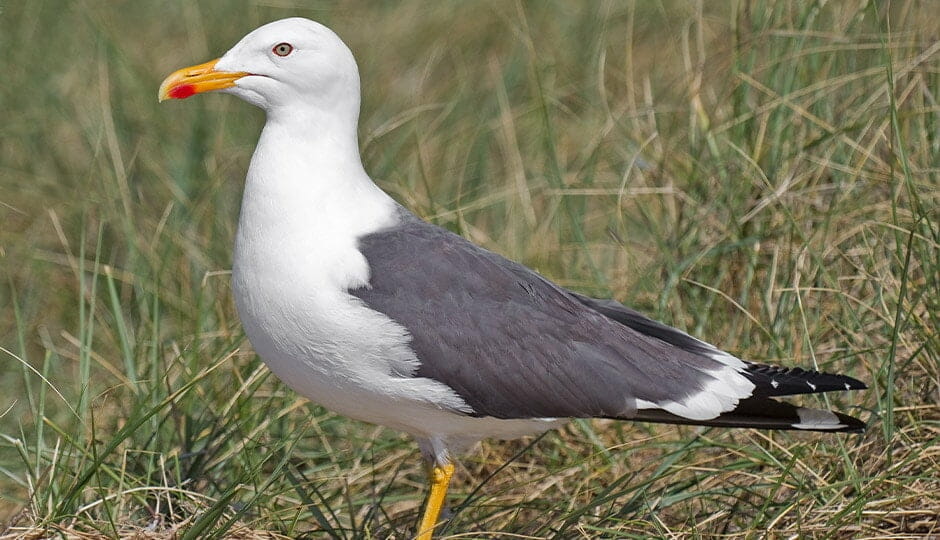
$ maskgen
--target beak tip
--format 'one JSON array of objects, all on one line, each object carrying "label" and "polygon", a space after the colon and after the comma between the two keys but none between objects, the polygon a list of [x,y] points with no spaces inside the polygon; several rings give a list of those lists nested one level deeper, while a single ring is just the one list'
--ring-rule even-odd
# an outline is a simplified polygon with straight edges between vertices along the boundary
[{"label": "beak tip", "polygon": [[171,82],[169,78],[168,78],[161,83],[158,92],[158,103],[161,103],[171,98],[169,91],[172,86]]},{"label": "beak tip", "polygon": [[197,93],[197,90],[195,86],[191,84],[172,84],[170,85],[161,87],[158,93],[158,101],[161,102],[171,99],[185,99]]}]

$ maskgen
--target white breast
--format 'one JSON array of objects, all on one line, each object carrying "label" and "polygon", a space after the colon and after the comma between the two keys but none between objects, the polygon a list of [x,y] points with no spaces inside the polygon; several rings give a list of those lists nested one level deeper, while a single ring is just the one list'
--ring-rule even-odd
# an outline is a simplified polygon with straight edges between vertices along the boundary
[{"label": "white breast", "polygon": [[[371,310],[346,291],[368,284],[370,268],[357,247],[357,238],[393,224],[398,215],[395,203],[372,183],[355,159],[356,167],[345,167],[316,152],[290,155],[266,144],[267,127],[253,158],[246,185],[236,239],[233,268],[233,288],[237,309],[249,340],[260,356],[278,377],[303,396],[347,416],[394,427],[413,433],[424,430],[423,411],[470,411],[462,399],[447,386],[430,379],[412,377],[419,365],[406,330],[383,314]],[[411,408],[416,426],[401,424]]]}]

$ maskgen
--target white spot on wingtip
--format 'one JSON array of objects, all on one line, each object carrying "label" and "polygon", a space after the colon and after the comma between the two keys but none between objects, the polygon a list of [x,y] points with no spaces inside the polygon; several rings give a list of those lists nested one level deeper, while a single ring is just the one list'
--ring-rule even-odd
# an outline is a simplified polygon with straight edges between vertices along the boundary
[{"label": "white spot on wingtip", "polygon": [[774,389],[778,388],[779,384],[775,379],[772,379],[770,384]]},{"label": "white spot on wingtip", "polygon": [[820,430],[834,430],[847,427],[847,425],[842,423],[838,417],[832,412],[823,410],[799,407],[796,411],[801,422],[791,425],[797,429]]},{"label": "white spot on wingtip", "polygon": [[815,391],[817,388],[818,387],[814,384],[808,381],[806,381],[806,383],[811,389]]},{"label": "white spot on wingtip", "polygon": [[845,389],[847,390],[851,390],[851,388],[850,384],[846,383],[844,383]]}]

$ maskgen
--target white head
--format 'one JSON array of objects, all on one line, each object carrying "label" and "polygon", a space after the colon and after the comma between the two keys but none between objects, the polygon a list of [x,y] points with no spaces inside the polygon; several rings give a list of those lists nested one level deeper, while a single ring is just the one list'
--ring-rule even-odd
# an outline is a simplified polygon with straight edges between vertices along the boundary
[{"label": "white head", "polygon": [[164,80],[159,93],[159,99],[182,99],[201,92],[216,91],[232,94],[275,115],[282,111],[286,114],[297,115],[305,111],[334,113],[357,122],[360,100],[358,67],[350,50],[334,32],[319,23],[303,18],[289,18],[267,24],[249,33],[219,59],[176,71]]}]

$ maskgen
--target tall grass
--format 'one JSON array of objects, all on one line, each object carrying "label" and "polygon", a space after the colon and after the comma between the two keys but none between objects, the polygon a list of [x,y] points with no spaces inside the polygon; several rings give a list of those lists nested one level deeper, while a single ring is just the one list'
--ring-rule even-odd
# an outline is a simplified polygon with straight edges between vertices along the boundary
[{"label": "tall grass", "polygon": [[305,402],[271,377],[245,341],[231,303],[227,273],[242,181],[263,115],[226,95],[156,105],[156,85],[172,69],[213,58],[263,21],[300,14],[331,25],[357,54],[363,81],[361,139],[366,167],[381,185],[414,211],[581,292],[619,299],[748,359],[848,373],[871,383],[867,392],[805,401],[847,410],[871,423],[866,436],[848,437],[579,421],[534,441],[488,442],[461,463],[450,500],[453,514],[443,533],[491,537],[503,532],[540,538],[682,536],[913,536],[940,532],[940,368],[940,222],[937,209],[940,196],[940,21],[931,2],[548,2],[259,4],[246,2],[14,3],[0,11],[3,121],[0,128],[0,508],[5,537],[75,536],[408,538],[413,532],[425,481],[415,444],[398,433],[350,421]]}]

